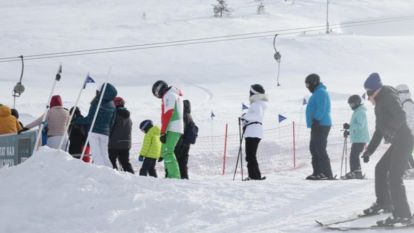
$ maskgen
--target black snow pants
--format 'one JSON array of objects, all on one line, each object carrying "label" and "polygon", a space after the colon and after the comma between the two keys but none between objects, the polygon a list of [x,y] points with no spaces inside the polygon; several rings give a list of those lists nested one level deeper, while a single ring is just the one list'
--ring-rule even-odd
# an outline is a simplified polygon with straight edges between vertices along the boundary
[{"label": "black snow pants", "polygon": [[245,145],[246,157],[248,172],[248,177],[251,179],[262,179],[261,174],[257,160],[257,159],[256,155],[259,143],[261,139],[259,138],[252,138],[249,137],[245,138]]},{"label": "black snow pants", "polygon": [[310,152],[312,156],[313,175],[317,175],[321,174],[321,173],[330,178],[334,177],[333,176],[329,156],[326,149],[327,147],[327,140],[330,130],[331,126],[322,126],[318,124],[313,124],[311,129],[310,148]]},{"label": "black snow pants", "polygon": [[179,166],[181,177],[181,179],[189,179],[188,172],[188,165],[187,167],[189,157],[189,153],[190,147],[189,145],[181,144],[175,148],[175,153],[177,161]]},{"label": "black snow pants", "polygon": [[114,169],[118,169],[116,160],[117,161],[118,160],[121,165],[123,170],[130,173],[134,174],[134,172],[132,166],[129,161],[129,149],[109,149],[108,151],[110,160],[112,164]]},{"label": "black snow pants", "polygon": [[141,176],[145,176],[149,175],[150,176],[157,177],[157,173],[155,168],[156,162],[158,160],[151,158],[144,158],[144,160],[141,168],[139,174]]},{"label": "black snow pants", "polygon": [[350,155],[350,166],[351,172],[361,170],[360,159],[360,155],[362,151],[363,151],[366,144],[367,143],[352,143]]},{"label": "black snow pants", "polygon": [[407,126],[403,126],[397,133],[391,145],[377,164],[375,170],[375,189],[378,204],[388,205],[392,205],[394,209],[393,212],[394,217],[401,217],[406,218],[411,217],[411,213],[407,198],[405,187],[403,181],[403,175],[408,166],[408,161],[413,149],[413,143],[412,136]]}]

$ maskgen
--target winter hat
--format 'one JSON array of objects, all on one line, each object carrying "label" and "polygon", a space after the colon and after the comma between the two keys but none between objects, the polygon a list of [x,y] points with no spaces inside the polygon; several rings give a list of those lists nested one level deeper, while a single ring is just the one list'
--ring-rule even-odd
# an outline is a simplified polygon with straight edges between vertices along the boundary
[{"label": "winter hat", "polygon": [[60,96],[58,95],[54,95],[51,100],[50,105],[50,107],[58,106],[62,106],[62,101]]},{"label": "winter hat", "polygon": [[263,94],[265,94],[265,91],[263,87],[259,84],[253,84],[252,86],[251,84],[250,91],[250,95]]},{"label": "winter hat", "polygon": [[362,98],[358,95],[353,95],[348,98],[348,103],[353,110],[354,110],[359,107],[362,103]]},{"label": "winter hat", "polygon": [[319,75],[313,73],[313,74],[308,75],[305,80],[305,82],[306,86],[311,93],[313,93],[318,85],[320,84],[320,79]]},{"label": "winter hat", "polygon": [[150,120],[145,120],[141,122],[139,127],[140,129],[141,130],[145,132],[147,132],[153,125],[152,121]]},{"label": "winter hat", "polygon": [[16,119],[19,119],[19,112],[15,109],[11,109],[11,115],[15,116]]},{"label": "winter hat", "polygon": [[374,73],[370,74],[366,81],[365,80],[364,87],[370,97],[376,90],[377,90],[383,86],[382,82],[378,73]]},{"label": "winter hat", "polygon": [[118,96],[119,97],[115,97],[113,101],[116,107],[124,107],[125,103],[125,102],[123,98]]}]

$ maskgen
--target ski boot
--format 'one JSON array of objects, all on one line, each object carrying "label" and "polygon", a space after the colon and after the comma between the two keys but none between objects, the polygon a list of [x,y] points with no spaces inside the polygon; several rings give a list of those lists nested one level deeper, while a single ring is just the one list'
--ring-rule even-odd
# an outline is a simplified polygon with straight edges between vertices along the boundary
[{"label": "ski boot", "polygon": [[346,174],[343,179],[364,179],[364,176],[360,170],[355,170],[357,171],[352,171]]},{"label": "ski boot", "polygon": [[392,207],[389,205],[378,204],[376,202],[372,204],[372,206],[364,210],[363,211],[364,215],[374,215],[378,214],[382,211],[384,213],[388,213],[392,212]]},{"label": "ski boot", "polygon": [[391,216],[383,220],[377,221],[377,225],[380,226],[393,226],[397,224],[406,225],[410,225],[414,224],[414,217],[402,218],[404,217],[395,217]]}]

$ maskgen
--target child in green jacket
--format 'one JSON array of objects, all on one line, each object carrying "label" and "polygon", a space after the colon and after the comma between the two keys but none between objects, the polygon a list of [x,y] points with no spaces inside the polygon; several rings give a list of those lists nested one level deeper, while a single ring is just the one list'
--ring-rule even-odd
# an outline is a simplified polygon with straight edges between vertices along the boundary
[{"label": "child in green jacket", "polygon": [[144,141],[140,153],[140,161],[143,160],[143,163],[139,173],[141,177],[142,176],[146,176],[149,174],[150,176],[157,177],[157,174],[155,169],[156,161],[160,158],[161,150],[160,133],[160,129],[158,126],[154,126],[151,120],[145,120],[140,123],[140,127],[141,131],[145,133]]}]

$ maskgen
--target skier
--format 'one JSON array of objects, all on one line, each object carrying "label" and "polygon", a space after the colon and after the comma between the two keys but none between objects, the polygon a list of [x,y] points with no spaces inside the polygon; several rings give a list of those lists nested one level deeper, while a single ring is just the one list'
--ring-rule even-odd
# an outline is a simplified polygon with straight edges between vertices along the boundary
[{"label": "skier", "polygon": [[145,135],[142,147],[140,153],[139,160],[144,162],[143,163],[139,172],[140,176],[145,176],[149,175],[157,178],[157,173],[155,169],[156,161],[160,158],[161,150],[160,133],[160,129],[158,126],[154,126],[151,120],[145,120],[140,123],[140,129]]},{"label": "skier", "polygon": [[376,223],[379,225],[393,225],[397,223],[409,224],[412,220],[412,217],[402,177],[408,165],[408,160],[413,148],[413,137],[407,125],[405,114],[400,101],[396,90],[392,87],[383,85],[378,73],[372,73],[364,83],[364,87],[370,100],[375,107],[376,124],[373,136],[367,148],[363,154],[364,162],[368,162],[370,157],[375,151],[379,145],[382,139],[391,144],[389,148],[378,162],[375,169],[375,180],[376,202],[369,208],[364,210],[364,213],[368,215],[377,213],[381,211],[386,212],[392,210],[392,215],[386,219]]},{"label": "skier", "polygon": [[163,145],[162,146],[161,157],[164,161],[165,166],[168,178],[174,178],[181,179],[179,168],[174,151],[177,143],[179,139],[183,133],[184,122],[183,121],[183,105],[182,94],[180,90],[176,88],[171,86],[169,87],[167,83],[161,80],[159,80],[153,84],[152,91],[153,95],[158,98],[162,99],[161,129],[161,133],[160,140]]},{"label": "skier", "polygon": [[263,87],[259,84],[254,84],[250,86],[249,96],[250,106],[246,114],[241,117],[243,124],[243,135],[245,139],[245,149],[248,172],[248,176],[247,180],[262,180],[266,177],[262,177],[257,159],[257,152],[258,146],[260,142],[263,137],[263,128],[262,124],[264,115],[264,112],[267,107],[266,103],[268,100],[268,98]]},{"label": "skier", "polygon": [[131,140],[132,122],[130,118],[130,113],[125,107],[125,100],[121,97],[116,97],[113,102],[114,102],[116,109],[116,114],[115,121],[112,127],[110,132],[108,150],[109,148],[109,157],[111,162],[114,169],[118,169],[117,166],[117,159],[122,167],[124,171],[134,174],[132,167],[129,160],[129,151],[131,147]]},{"label": "skier", "polygon": [[[69,146],[68,150],[69,154],[73,156],[75,158],[79,159],[83,150],[83,147],[86,141],[87,137],[87,129],[83,126],[85,125],[78,125],[74,124],[73,119],[68,129],[69,141]],[[73,118],[83,117],[81,113],[79,108],[77,106],[76,108],[72,107],[69,112],[70,112],[70,115],[75,110]],[[88,144],[83,161],[86,162],[90,162],[90,156],[89,158],[90,148]]]},{"label": "skier", "polygon": [[[108,150],[109,134],[111,129],[114,122],[115,114],[115,106],[112,100],[117,96],[117,91],[115,87],[111,84],[107,82],[106,88],[104,93],[102,93],[105,84],[102,84],[101,88],[96,91],[96,95],[91,102],[91,103],[87,117],[78,117],[74,119],[74,124],[81,124],[85,125],[89,128],[91,127],[92,121],[96,111],[98,110],[96,121],[89,136],[89,142],[91,149],[93,161],[96,165],[102,165],[113,168],[109,159]],[[101,94],[103,94],[102,102],[98,109],[98,104]]]},{"label": "skier", "polygon": [[19,121],[19,113],[17,109],[12,108],[11,111],[11,115],[15,116],[18,121],[19,124],[22,129],[24,127],[22,123],[22,122]]},{"label": "skier", "polygon": [[[414,102],[411,98],[411,94],[409,89],[407,85],[405,84],[401,84],[396,87],[396,88],[398,92],[400,101],[401,101],[405,114],[406,114],[407,124],[410,130],[412,135],[414,135]],[[410,171],[406,172],[409,173],[414,174],[414,161],[413,156],[409,156],[409,165]]]},{"label": "skier", "polygon": [[21,131],[22,129],[18,122],[18,120],[11,114],[11,110],[8,106],[0,104],[0,135],[5,134],[9,134],[13,133],[15,134]]},{"label": "skier", "polygon": [[184,110],[184,114],[183,118],[184,122],[184,133],[178,142],[176,146],[175,151],[176,156],[180,171],[181,179],[189,179],[188,174],[188,168],[187,164],[188,164],[190,145],[194,144],[197,136],[198,128],[195,124],[191,115],[191,104],[189,100],[183,100]]},{"label": "skier", "polygon": [[[51,98],[50,107],[48,111],[46,119],[47,125],[47,141],[46,145],[51,148],[60,149],[66,148],[67,138],[65,138],[63,143],[62,148],[58,148],[62,137],[64,137],[65,127],[69,120],[69,111],[62,106],[62,100],[59,95],[55,95]],[[30,129],[36,126],[42,125],[43,115],[34,121],[26,125],[23,129],[24,130]]]},{"label": "skier", "polygon": [[312,156],[312,161],[313,173],[305,178],[309,180],[329,180],[334,179],[332,172],[329,156],[326,149],[327,145],[327,140],[332,123],[330,113],[331,109],[330,102],[330,98],[325,86],[320,81],[320,77],[316,74],[311,74],[306,77],[305,82],[307,88],[312,94],[308,102],[306,110],[306,117],[307,127],[311,129],[310,148],[310,152]]},{"label": "skier", "polygon": [[348,98],[348,103],[353,111],[353,113],[349,124],[347,123],[344,124],[344,135],[346,138],[349,134],[352,145],[351,147],[350,158],[350,172],[345,175],[345,179],[363,179],[360,162],[360,155],[369,141],[368,120],[367,122],[366,109],[362,102],[362,98],[358,95],[353,95]]}]

